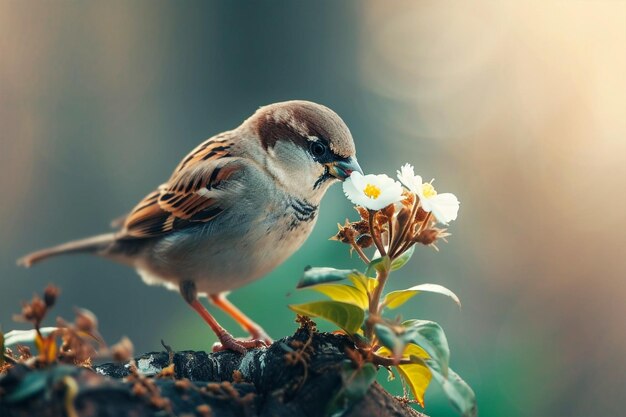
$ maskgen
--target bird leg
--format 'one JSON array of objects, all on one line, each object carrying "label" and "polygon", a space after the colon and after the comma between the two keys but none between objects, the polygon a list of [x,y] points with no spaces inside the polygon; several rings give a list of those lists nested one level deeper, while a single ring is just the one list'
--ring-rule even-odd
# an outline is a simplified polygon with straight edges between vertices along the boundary
[{"label": "bird leg", "polygon": [[228,314],[246,331],[251,335],[252,340],[258,340],[263,342],[268,345],[272,343],[272,340],[262,327],[253,321],[242,312],[226,298],[226,292],[214,295],[208,295],[211,302]]},{"label": "bird leg", "polygon": [[213,351],[220,350],[232,350],[242,354],[246,353],[246,349],[265,346],[265,344],[257,340],[245,341],[241,341],[237,340],[221,326],[200,302],[198,298],[196,284],[192,281],[182,281],[179,286],[180,292],[185,300],[205,321],[211,328],[218,338],[220,343],[213,347]]}]

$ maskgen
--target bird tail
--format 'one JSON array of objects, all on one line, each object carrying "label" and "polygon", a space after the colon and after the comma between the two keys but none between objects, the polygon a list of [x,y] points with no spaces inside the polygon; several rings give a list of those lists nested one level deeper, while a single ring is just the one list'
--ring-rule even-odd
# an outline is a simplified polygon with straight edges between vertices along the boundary
[{"label": "bird tail", "polygon": [[115,233],[108,233],[73,241],[49,248],[37,251],[20,258],[16,263],[21,266],[29,267],[36,263],[51,257],[64,254],[79,253],[93,253],[108,248],[115,240]]}]

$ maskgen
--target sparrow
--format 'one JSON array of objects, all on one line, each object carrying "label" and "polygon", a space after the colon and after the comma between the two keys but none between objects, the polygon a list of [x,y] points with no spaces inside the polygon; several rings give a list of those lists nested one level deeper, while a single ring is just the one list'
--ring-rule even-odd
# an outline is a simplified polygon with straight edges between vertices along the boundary
[{"label": "sparrow", "polygon": [[[262,107],[235,129],[215,135],[198,146],[181,161],[169,179],[140,201],[129,214],[115,222],[120,230],[70,242],[32,253],[18,260],[18,264],[28,267],[45,259],[62,254],[85,253],[96,255],[133,267],[147,284],[160,284],[170,289],[178,290],[184,299],[207,323],[218,337],[219,343],[214,350],[228,349],[243,353],[248,348],[264,346],[272,342],[267,333],[225,298],[228,292],[260,278],[282,263],[304,243],[314,227],[322,198],[333,183],[347,179],[353,172],[363,173],[356,159],[353,138],[347,126],[335,112],[322,105],[307,101],[286,101]],[[204,296],[235,319],[251,336],[250,340],[237,340],[220,325],[198,299]]]}]

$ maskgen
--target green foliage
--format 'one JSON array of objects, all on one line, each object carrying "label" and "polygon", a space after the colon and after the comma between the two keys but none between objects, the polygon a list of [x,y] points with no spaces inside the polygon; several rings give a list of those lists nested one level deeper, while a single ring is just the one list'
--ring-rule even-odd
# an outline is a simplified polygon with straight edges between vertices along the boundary
[{"label": "green foliage", "polygon": [[[405,382],[418,403],[424,406],[424,393],[433,377],[440,383],[451,402],[464,416],[470,416],[475,407],[475,398],[471,389],[458,375],[449,369],[450,351],[446,336],[440,325],[431,321],[413,319],[404,321],[401,325],[385,321],[373,325],[373,332],[380,346],[376,353],[394,360],[399,375]],[[356,334],[365,326],[365,313],[370,301],[370,297],[379,284],[379,281],[353,270],[338,270],[330,268],[309,268],[297,287],[314,290],[328,296],[330,300],[289,306],[294,312],[312,317],[319,317],[334,323],[350,335],[360,338],[359,343],[372,343],[365,338]],[[350,372],[350,382],[331,403],[332,416],[341,416],[358,397],[373,368],[359,368]],[[391,309],[397,308],[421,292],[427,292],[445,295],[453,300],[460,306],[460,299],[451,290],[436,284],[420,284],[404,290],[390,292],[383,299],[381,306]],[[394,266],[388,257],[374,259],[370,264],[368,270],[388,273]],[[400,269],[407,261],[395,265]],[[342,280],[350,281],[345,283],[337,282]]]},{"label": "green foliage", "polygon": [[324,283],[339,281],[344,280],[351,276],[360,273],[355,270],[341,270],[332,268],[320,267],[309,267],[305,269],[303,276],[299,282],[296,288],[304,288]]},{"label": "green foliage", "polygon": [[391,351],[393,358],[397,359],[399,360],[404,352],[406,344],[398,334],[390,327],[386,325],[378,323],[374,327],[374,332],[378,339],[380,343]]},{"label": "green foliage", "polygon": [[450,290],[438,284],[420,284],[403,290],[393,291],[386,295],[383,301],[383,305],[388,308],[393,309],[397,308],[413,297],[421,292],[426,292],[435,293],[447,296],[454,300],[457,305],[461,307],[460,299]]},{"label": "green foliage", "polygon": [[[405,364],[401,364],[397,366],[398,371],[401,377],[408,386],[417,402],[423,407],[424,405],[424,394],[431,380],[432,374],[425,361],[429,356],[423,349],[418,346],[413,344],[409,344],[404,351],[404,355],[411,359],[413,363]],[[385,347],[378,349],[377,354],[387,357],[392,357],[392,352]]]},{"label": "green foliage", "polygon": [[376,378],[377,369],[372,363],[365,363],[362,367],[357,367],[350,361],[345,361],[342,365],[341,373],[342,381],[342,387],[336,395],[327,406],[327,415],[334,417],[340,417],[350,410],[351,407],[363,398]]},{"label": "green foliage", "polygon": [[443,375],[446,376],[448,371],[450,352],[446,336],[440,325],[432,321],[418,320],[409,320],[402,323],[406,330],[399,338],[406,344],[412,343],[419,346],[425,350],[434,362],[439,365]]},{"label": "green foliage", "polygon": [[374,278],[369,278],[361,273],[357,273],[359,274],[349,276],[348,278],[356,288],[357,288],[361,291],[366,294],[371,294],[378,285],[378,281]]},{"label": "green foliage", "polygon": [[20,381],[18,386],[6,398],[6,402],[13,403],[23,401],[36,395],[48,388],[55,387],[57,383],[65,378],[65,377],[70,376],[77,372],[77,367],[66,365],[60,365],[48,370],[35,371],[27,373],[25,377]]},{"label": "green foliage", "polygon": [[392,353],[394,358],[399,360],[405,351],[407,346],[411,344],[418,346],[425,351],[432,360],[438,363],[444,375],[447,375],[450,353],[447,339],[443,330],[437,323],[431,321],[417,320],[410,320],[405,322],[401,326],[379,323],[374,326],[374,331],[381,345],[389,349]]},{"label": "green foliage", "polygon": [[35,395],[45,389],[47,382],[47,375],[43,372],[32,372],[27,374],[20,383],[17,389],[12,392],[7,398],[8,403],[22,401]]},{"label": "green foliage", "polygon": [[329,321],[335,324],[349,334],[353,334],[358,332],[363,322],[365,314],[361,308],[353,304],[336,301],[319,301],[315,302],[307,303],[296,305],[290,305],[289,308],[299,314],[311,317],[319,317]]},{"label": "green foliage", "polygon": [[310,287],[310,289],[317,291],[326,295],[333,300],[356,305],[362,309],[366,309],[369,303],[367,294],[360,289],[347,284],[337,283],[331,283],[329,284],[320,284]]},{"label": "green foliage", "polygon": [[[307,268],[297,287],[300,289],[304,288],[313,290],[319,292],[328,296],[331,300],[355,305],[362,309],[366,309],[369,303],[368,294],[369,279],[356,270],[339,270],[331,268]],[[353,285],[336,282],[349,279]]]},{"label": "green foliage", "polygon": [[379,257],[374,259],[370,262],[366,271],[366,275],[368,276],[372,275],[376,272],[380,273],[384,273],[390,270],[392,262],[389,256]]},{"label": "green foliage", "polygon": [[392,261],[390,266],[390,270],[393,271],[399,270],[401,268],[406,265],[411,258],[414,252],[415,248],[415,246],[411,246],[409,249],[399,256]]},{"label": "green foliage", "polygon": [[437,361],[425,360],[434,377],[440,384],[453,406],[465,417],[473,417],[477,415],[477,408],[475,395],[473,391],[469,386],[460,376],[450,369],[447,370],[447,375],[443,373]]},{"label": "green foliage", "polygon": [[[330,268],[308,268],[298,286],[325,294],[330,300],[289,306],[297,313],[330,321],[345,331],[354,343],[354,350],[348,355],[354,363],[346,365],[342,371],[343,387],[329,405],[329,414],[335,417],[341,416],[366,393],[375,376],[378,367],[385,367],[392,375],[395,369],[418,403],[424,407],[424,394],[433,378],[439,382],[455,408],[467,417],[473,417],[476,412],[475,396],[467,384],[449,368],[450,350],[446,336],[440,325],[432,321],[411,319],[402,322],[400,318],[390,319],[383,316],[383,312],[400,307],[421,292],[443,295],[451,299],[460,307],[460,300],[454,292],[440,285],[427,283],[383,294],[385,285],[391,273],[406,266],[414,252],[417,243],[430,247],[438,240],[449,236],[448,230],[439,228],[432,212],[425,212],[420,205],[420,196],[405,189],[403,202],[377,210],[368,210],[362,206],[356,208],[362,220],[342,225],[334,239],[351,245],[351,251],[356,251],[366,265],[366,274],[353,270],[338,270]],[[378,249],[371,260],[363,250],[373,245]]]}]

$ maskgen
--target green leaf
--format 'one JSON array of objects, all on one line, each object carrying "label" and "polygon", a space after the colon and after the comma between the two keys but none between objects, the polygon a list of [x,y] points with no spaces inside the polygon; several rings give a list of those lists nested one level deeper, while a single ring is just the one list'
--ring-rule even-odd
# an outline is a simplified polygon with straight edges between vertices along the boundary
[{"label": "green leaf", "polygon": [[391,267],[391,259],[387,256],[376,258],[371,261],[367,269],[366,274],[367,276],[373,275],[374,270],[380,272],[389,271]]},{"label": "green leaf", "polygon": [[304,274],[297,286],[297,288],[304,288],[315,285],[325,283],[339,281],[343,280],[354,274],[359,274],[359,272],[355,270],[341,270],[332,268],[320,267],[310,267],[305,269]]},{"label": "green leaf", "polygon": [[407,289],[389,292],[385,297],[383,301],[383,305],[388,308],[394,309],[400,306],[414,296],[421,292],[435,293],[448,296],[461,308],[461,303],[458,297],[450,290],[438,284],[420,284]]},{"label": "green leaf", "polygon": [[368,294],[371,294],[378,284],[378,280],[375,278],[370,278],[361,273],[356,273],[358,274],[350,275],[348,278],[353,284],[355,287]]},{"label": "green leaf", "polygon": [[358,400],[364,396],[375,379],[377,371],[376,367],[370,363],[366,363],[362,366],[360,368],[354,369],[352,362],[347,361],[343,363],[341,375],[342,375],[342,380],[347,396],[353,399]]},{"label": "green leaf", "polygon": [[356,305],[362,309],[366,309],[369,304],[369,300],[367,294],[360,289],[343,283],[328,283],[326,284],[320,284],[309,287],[314,290],[326,295],[330,298],[335,301],[343,302]]},{"label": "green leaf", "polygon": [[73,375],[80,371],[78,367],[66,365],[61,365],[43,370],[35,370],[31,371],[22,379],[14,390],[10,394],[6,396],[7,403],[16,403],[27,399],[37,394],[47,388],[52,389],[58,381],[62,380],[66,376]]},{"label": "green leaf", "polygon": [[7,403],[15,403],[30,398],[45,389],[48,379],[47,373],[42,371],[32,371],[25,376],[20,382],[18,386],[6,397]]},{"label": "green leaf", "polygon": [[417,345],[424,349],[432,359],[440,364],[444,377],[447,373],[449,364],[450,352],[448,343],[444,332],[440,325],[432,321],[418,320],[409,320],[402,323],[406,328],[406,332],[399,337],[406,343],[412,343]]},{"label": "green leaf", "polygon": [[358,289],[366,293],[367,293],[368,289],[368,287],[367,282],[369,278],[364,275],[360,273],[358,273],[348,277],[348,278],[353,285]]},{"label": "green leaf", "polygon": [[374,325],[374,331],[380,342],[383,346],[389,349],[392,353],[392,357],[396,359],[400,359],[405,349],[406,344],[396,333],[393,329],[383,324],[379,323]]},{"label": "green leaf", "polygon": [[351,304],[335,301],[318,301],[309,303],[294,305],[290,305],[289,308],[299,314],[311,317],[319,317],[329,321],[335,324],[350,334],[356,333],[359,329],[365,317],[365,313],[361,308]]},{"label": "green leaf", "polygon": [[401,255],[395,259],[391,262],[391,271],[394,271],[399,269],[403,267],[411,258],[414,252],[415,248],[415,246],[411,246],[410,248]]},{"label": "green leaf", "polygon": [[332,399],[327,408],[327,414],[333,417],[339,417],[344,415],[350,408],[361,400],[365,395],[374,381],[376,376],[377,370],[373,364],[367,363],[357,369],[351,361],[345,361],[342,365],[341,373],[342,381],[342,387],[334,398]]},{"label": "green leaf", "polygon": [[[432,375],[430,370],[424,361],[429,357],[425,351],[417,345],[409,344],[406,348],[403,356],[407,356],[418,359],[414,363],[402,365],[398,365],[397,368],[401,377],[408,385],[416,401],[424,408],[424,394],[430,383]],[[376,353],[382,356],[391,357],[392,355],[390,350],[384,347],[379,349]]]},{"label": "green leaf", "polygon": [[432,375],[428,367],[422,364],[408,364],[406,365],[400,365],[397,367],[401,377],[402,377],[409,387],[416,401],[424,408],[424,394],[430,383]]},{"label": "green leaf", "polygon": [[440,384],[444,392],[456,410],[460,412],[465,417],[475,417],[477,414],[477,407],[475,395],[471,388],[460,376],[450,369],[447,370],[447,378],[437,363],[431,360],[426,360],[426,364],[430,369],[434,377]]}]

